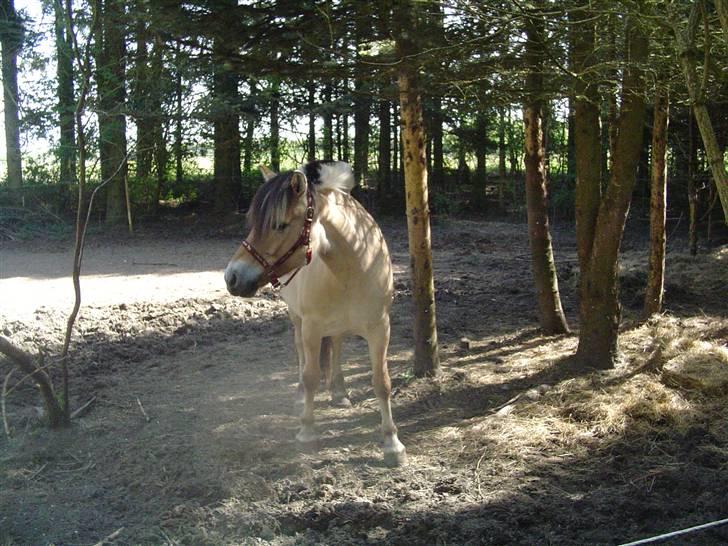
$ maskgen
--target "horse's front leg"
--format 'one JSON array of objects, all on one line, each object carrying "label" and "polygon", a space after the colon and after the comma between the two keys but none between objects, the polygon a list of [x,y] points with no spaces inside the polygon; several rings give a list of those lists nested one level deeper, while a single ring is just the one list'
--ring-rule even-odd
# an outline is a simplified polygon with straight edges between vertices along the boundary
[{"label": "horse's front leg", "polygon": [[301,339],[304,357],[304,363],[302,375],[304,390],[304,406],[301,418],[301,428],[295,439],[304,444],[311,444],[317,441],[317,435],[314,428],[314,399],[320,379],[320,357],[322,336],[317,329],[303,322],[301,330]]}]

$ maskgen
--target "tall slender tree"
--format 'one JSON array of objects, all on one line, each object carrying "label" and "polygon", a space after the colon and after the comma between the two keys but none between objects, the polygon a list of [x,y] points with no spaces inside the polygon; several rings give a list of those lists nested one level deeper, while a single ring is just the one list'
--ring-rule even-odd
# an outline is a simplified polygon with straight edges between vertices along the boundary
[{"label": "tall slender tree", "polygon": [[539,318],[541,327],[545,334],[559,334],[569,332],[560,298],[548,218],[545,157],[546,153],[542,127],[544,114],[543,101],[544,88],[543,79],[545,52],[545,35],[543,6],[539,1],[534,8],[525,13],[525,61],[527,72],[525,84],[526,97],[523,110],[526,176],[525,181],[529,238],[532,257],[531,261],[538,297]]},{"label": "tall slender tree", "polygon": [[4,122],[6,147],[7,177],[11,200],[19,204],[22,198],[20,193],[23,184],[20,140],[19,99],[17,75],[18,77],[17,59],[24,37],[24,29],[15,9],[14,0],[0,0],[0,45],[2,49],[2,68],[4,111]]},{"label": "tall slender tree", "polygon": [[[641,149],[645,115],[643,66],[648,54],[648,40],[638,21],[644,7],[643,3],[638,3],[636,12],[630,14],[626,31],[626,51],[629,55],[624,65],[613,169],[603,197],[599,198],[597,170],[595,188],[593,167],[586,164],[599,156],[598,111],[595,124],[591,114],[591,106],[584,108],[587,95],[577,92],[576,110],[577,212],[577,236],[581,270],[580,299],[580,328],[577,358],[584,367],[601,368],[613,367],[618,357],[618,332],[621,315],[618,279],[618,255],[627,215],[636,178],[636,170]],[[587,47],[594,39],[594,21],[584,18],[589,10],[579,13],[578,29],[574,45],[575,72],[588,81],[591,75],[584,68],[594,50]]]},{"label": "tall slender tree", "polygon": [[98,24],[96,29],[94,43],[99,131],[99,145],[101,176],[103,182],[109,181],[106,188],[106,224],[111,225],[122,223],[126,218],[125,182],[127,174],[126,101],[126,79],[125,6],[123,0],[94,0],[93,7]]},{"label": "tall slender tree", "polygon": [[58,114],[60,134],[58,157],[59,157],[59,181],[63,184],[76,183],[76,161],[74,115],[75,105],[74,86],[73,56],[71,39],[67,27],[65,14],[73,9],[71,0],[66,0],[66,6],[61,5],[62,0],[54,0],[53,4],[54,10],[57,69],[57,80]]},{"label": "tall slender tree", "polygon": [[652,143],[650,218],[650,252],[648,268],[648,277],[644,303],[644,315],[648,317],[661,311],[662,306],[664,282],[666,237],[665,231],[666,217],[666,201],[667,181],[666,170],[668,120],[669,116],[669,102],[667,90],[657,89],[654,101],[653,114]]},{"label": "tall slender tree", "polygon": [[399,57],[398,82],[401,110],[400,114],[404,155],[406,210],[407,216],[412,284],[413,288],[415,351],[414,371],[417,376],[436,375],[439,370],[439,355],[438,351],[428,198],[427,167],[425,153],[425,135],[417,66],[412,58],[417,51],[416,37],[419,15],[411,0],[402,0],[395,9],[394,28],[398,29],[397,46]]}]

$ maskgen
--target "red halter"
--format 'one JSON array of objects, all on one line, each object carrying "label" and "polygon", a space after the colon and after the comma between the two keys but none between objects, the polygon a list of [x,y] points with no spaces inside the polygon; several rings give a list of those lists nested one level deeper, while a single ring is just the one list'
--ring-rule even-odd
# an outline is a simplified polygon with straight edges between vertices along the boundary
[{"label": "red halter", "polygon": [[[274,288],[279,288],[281,284],[274,270],[282,265],[302,246],[306,247],[306,266],[310,263],[312,256],[312,250],[310,244],[310,236],[314,213],[314,202],[312,193],[309,189],[307,192],[307,206],[305,214],[304,224],[301,233],[296,241],[288,251],[272,264],[269,264],[261,254],[246,240],[242,241],[241,246],[249,252],[264,269],[264,273],[269,279],[269,281]],[[287,286],[302,267],[298,267],[289,278],[282,286]]]}]

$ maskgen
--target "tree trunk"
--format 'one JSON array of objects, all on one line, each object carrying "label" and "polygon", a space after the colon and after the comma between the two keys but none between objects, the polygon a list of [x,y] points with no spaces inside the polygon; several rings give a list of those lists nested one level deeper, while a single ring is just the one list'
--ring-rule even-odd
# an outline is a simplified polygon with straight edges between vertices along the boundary
[{"label": "tree trunk", "polygon": [[98,96],[99,150],[102,182],[109,181],[106,188],[106,214],[105,221],[107,225],[123,224],[126,220],[126,202],[125,181],[127,174],[127,152],[125,102],[126,97],[125,78],[125,67],[126,49],[124,37],[124,6],[122,0],[95,0],[94,5],[99,22],[95,38],[96,76]]},{"label": "tree trunk", "polygon": [[309,83],[308,90],[308,104],[309,116],[307,146],[307,161],[314,161],[316,158],[316,136],[315,127],[316,115],[314,110],[315,106],[315,87],[313,83]]},{"label": "tree trunk", "polygon": [[436,188],[442,188],[444,184],[444,169],[443,124],[442,101],[440,97],[432,97],[433,107],[432,118],[431,122],[432,126],[431,134],[432,142],[432,163],[433,167],[432,186]]},{"label": "tree trunk", "polygon": [[543,77],[544,51],[543,46],[544,24],[538,6],[530,13],[526,20],[525,60],[527,65],[527,72],[525,86],[527,97],[523,110],[526,177],[525,183],[529,234],[532,257],[532,266],[538,297],[539,317],[541,328],[548,335],[565,333],[569,331],[561,304],[548,220],[545,157],[545,141],[542,129],[543,113]]},{"label": "tree trunk", "polygon": [[149,15],[145,11],[143,2],[136,0],[136,7],[137,12],[136,27],[135,77],[132,96],[134,103],[134,114],[136,125],[137,142],[136,151],[136,172],[137,182],[143,186],[145,190],[149,188],[153,157],[154,139],[152,115],[150,101],[151,87],[159,84],[160,75],[152,75],[149,65],[148,44],[149,34],[146,21]]},{"label": "tree trunk", "polygon": [[[71,40],[67,30],[65,11],[59,0],[53,3],[54,8],[57,63],[57,89],[60,136],[59,145],[59,183],[64,184],[74,184],[76,180],[76,151],[74,121],[75,99],[74,101],[73,58]],[[72,9],[72,2],[68,0],[67,4],[68,9]]]},{"label": "tree trunk", "polygon": [[668,114],[669,104],[667,92],[660,89],[655,96],[652,137],[651,193],[650,206],[650,250],[647,285],[645,293],[644,308],[645,318],[660,312],[662,307],[664,280],[666,238],[665,230],[666,216],[666,198],[667,184],[666,169]]},{"label": "tree trunk", "polygon": [[600,202],[595,224],[594,235],[585,270],[581,272],[585,284],[580,305],[581,321],[577,357],[583,366],[594,368],[612,368],[618,356],[618,331],[620,320],[620,312],[618,282],[618,255],[627,215],[636,179],[636,170],[642,145],[645,110],[643,95],[645,86],[641,64],[647,59],[648,41],[639,26],[630,20],[627,27],[629,63],[625,68],[622,84],[621,107],[618,124],[613,169],[604,197]]},{"label": "tree trunk", "polygon": [[473,201],[476,207],[480,210],[484,210],[486,202],[486,196],[487,174],[486,167],[487,145],[487,132],[488,128],[486,115],[482,112],[477,115],[475,127],[475,144],[476,166],[473,183]]},{"label": "tree trunk", "polygon": [[688,201],[688,246],[690,254],[694,256],[697,254],[697,249],[698,235],[697,231],[698,213],[698,190],[696,182],[696,178],[698,170],[697,144],[695,138],[695,119],[692,105],[688,110],[688,163],[687,161],[688,175],[687,193]]},{"label": "tree trunk", "polygon": [[272,90],[270,108],[270,145],[271,169],[275,172],[280,172],[280,148],[279,125],[279,106],[280,96],[278,83],[277,82],[272,85]]},{"label": "tree trunk", "polygon": [[506,130],[505,123],[506,125],[504,108],[500,107],[498,114],[498,155],[499,159],[498,168],[498,202],[500,211],[505,211],[505,188],[507,172],[506,163],[506,142],[505,138]]},{"label": "tree trunk", "polygon": [[156,214],[162,192],[167,180],[167,169],[169,156],[162,103],[162,91],[160,83],[163,77],[163,63],[164,43],[157,33],[154,37],[151,55],[150,71],[157,84],[151,86],[150,91],[149,103],[153,138],[153,154],[156,171],[156,179],[153,187],[151,208]]},{"label": "tree trunk", "polygon": [[333,124],[332,101],[332,91],[331,84],[327,82],[324,88],[324,95],[323,130],[323,160],[333,160],[334,155],[333,136]]},{"label": "tree trunk", "polygon": [[178,43],[175,50],[175,68],[176,72],[175,79],[175,129],[174,146],[175,168],[175,179],[177,183],[181,182],[184,175],[183,168],[183,131],[182,122],[183,118],[182,97],[183,92],[181,64],[181,49]]},{"label": "tree trunk", "polygon": [[378,165],[379,181],[378,188],[379,192],[388,195],[391,191],[391,126],[390,103],[388,100],[380,100],[379,105],[379,134],[378,157]]},{"label": "tree trunk", "polygon": [[366,177],[368,169],[369,139],[369,128],[371,99],[365,94],[369,92],[365,89],[364,82],[357,78],[355,86],[354,132],[354,164],[353,168],[357,185],[362,185]]},{"label": "tree trunk", "polygon": [[[402,140],[404,145],[405,190],[414,308],[415,360],[414,371],[418,377],[438,374],[439,366],[431,245],[425,148],[425,138],[421,100],[417,78],[417,67],[410,64],[411,55],[415,50],[411,34],[397,36],[398,51],[403,59],[400,63],[398,71]],[[416,15],[410,1],[403,1],[396,11],[400,29],[411,28],[416,21]]]},{"label": "tree trunk", "polygon": [[214,141],[215,212],[219,214],[236,211],[241,186],[240,155],[238,75],[231,71],[226,60],[235,53],[221,37],[216,37],[213,47],[213,95],[215,100],[213,109]]},{"label": "tree trunk", "polygon": [[14,0],[1,0],[0,8],[2,12],[0,22],[6,27],[0,34],[0,41],[2,48],[2,68],[4,111],[4,118],[7,170],[7,182],[11,201],[18,204],[22,203],[21,189],[23,185],[20,141],[19,103],[17,76],[17,57],[22,45],[24,32],[22,23],[18,20],[14,5]]}]

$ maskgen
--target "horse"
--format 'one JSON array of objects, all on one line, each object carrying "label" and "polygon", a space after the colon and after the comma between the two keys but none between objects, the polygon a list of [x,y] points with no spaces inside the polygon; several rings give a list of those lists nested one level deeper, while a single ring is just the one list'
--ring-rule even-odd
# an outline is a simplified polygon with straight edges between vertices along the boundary
[{"label": "horse", "polygon": [[381,230],[367,210],[349,194],[355,184],[352,167],[341,161],[312,161],[297,170],[277,174],[261,166],[264,181],[255,194],[247,213],[248,234],[226,267],[224,277],[229,294],[250,298],[269,283],[280,288],[280,295],[287,305],[289,317],[294,327],[294,336],[299,364],[299,389],[303,395],[301,425],[295,439],[303,445],[315,445],[317,436],[314,425],[314,397],[320,381],[321,363],[330,362],[329,386],[333,400],[346,404],[347,400],[340,365],[342,337],[355,334],[366,340],[372,369],[372,383],[380,408],[384,463],[394,467],[406,463],[406,448],[399,440],[391,409],[391,384],[387,363],[387,353],[390,337],[390,309],[394,293],[391,257]]}]

